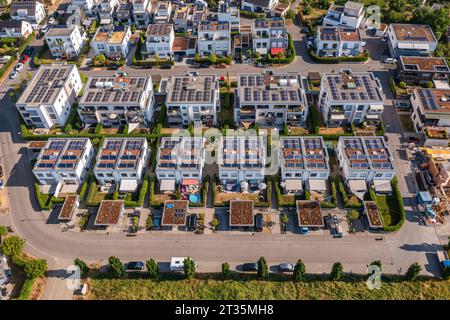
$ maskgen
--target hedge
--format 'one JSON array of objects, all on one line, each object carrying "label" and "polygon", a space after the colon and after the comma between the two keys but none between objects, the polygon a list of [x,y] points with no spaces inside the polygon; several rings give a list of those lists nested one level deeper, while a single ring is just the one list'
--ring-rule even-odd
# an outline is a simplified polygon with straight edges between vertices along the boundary
[{"label": "hedge", "polygon": [[150,206],[153,207],[157,208],[162,207],[163,203],[161,202],[159,202],[154,199],[154,193],[156,182],[156,176],[153,176],[150,183]]},{"label": "hedge", "polygon": [[64,203],[65,198],[60,198],[53,195],[49,195],[46,203],[45,204],[40,191],[38,182],[35,180],[34,185],[37,199],[41,208],[41,210],[51,210],[54,204],[60,204]]},{"label": "hedge", "polygon": [[89,189],[86,201],[86,206],[90,207],[94,207],[99,206],[99,203],[92,200],[93,197],[98,188],[98,186],[93,178],[89,186]]},{"label": "hedge", "polygon": [[230,65],[232,61],[232,57],[230,56],[223,56],[225,57],[216,56],[216,60],[213,64],[211,57],[211,55],[206,57],[201,57],[197,54],[195,54],[194,59],[195,63],[205,63],[217,65],[223,63]]},{"label": "hedge", "polygon": [[406,216],[404,207],[403,200],[401,193],[398,187],[398,182],[397,177],[394,177],[391,182],[391,186],[393,191],[393,198],[396,203],[396,212],[398,212],[400,216],[398,221],[397,224],[390,226],[384,226],[384,231],[391,232],[398,231],[403,225],[405,221],[405,216]]},{"label": "hedge", "polygon": [[366,62],[369,58],[369,53],[367,50],[361,55],[353,57],[348,56],[334,57],[323,57],[319,56],[315,53],[314,48],[309,48],[308,52],[312,60],[319,63],[328,64],[336,64],[346,62],[359,62],[361,63]]},{"label": "hedge", "polygon": [[33,279],[26,279],[24,283],[23,284],[18,300],[29,300],[36,278],[31,278]]},{"label": "hedge", "polygon": [[353,208],[357,209],[358,208],[362,208],[363,205],[362,202],[353,202],[349,201],[342,179],[343,178],[339,178],[338,183],[338,188],[342,196],[345,207],[349,208]]},{"label": "hedge", "polygon": [[239,10],[240,14],[240,16],[251,19],[263,19],[267,16],[266,15],[265,13],[257,13],[245,10]]},{"label": "hedge", "polygon": [[293,62],[295,60],[296,54],[295,46],[294,46],[291,34],[289,32],[288,35],[288,47],[286,51],[286,56],[284,56],[280,59],[277,57],[272,57],[269,53],[267,56],[267,60],[269,63],[276,64],[289,64]]},{"label": "hedge", "polygon": [[322,208],[337,208],[337,194],[336,185],[334,179],[330,176],[328,180],[330,184],[332,200],[331,202],[325,201],[321,201],[320,205],[321,205]]},{"label": "hedge", "polygon": [[11,58],[0,70],[0,77],[4,77],[3,76],[16,61],[17,60],[12,57]]},{"label": "hedge", "polygon": [[89,183],[91,180],[91,174],[88,174],[87,178],[85,180],[82,185],[79,195],[80,199],[83,200],[85,196],[86,191],[89,185]]}]

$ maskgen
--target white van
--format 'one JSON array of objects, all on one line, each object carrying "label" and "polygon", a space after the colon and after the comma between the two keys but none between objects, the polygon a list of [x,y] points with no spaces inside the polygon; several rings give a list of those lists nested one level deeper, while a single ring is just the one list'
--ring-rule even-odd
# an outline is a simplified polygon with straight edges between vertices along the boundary
[{"label": "white van", "polygon": [[0,62],[3,63],[7,63],[12,57],[8,55],[5,55],[0,57]]},{"label": "white van", "polygon": [[185,257],[172,257],[171,260],[170,267],[170,271],[183,271],[184,269],[184,260],[187,258]]}]

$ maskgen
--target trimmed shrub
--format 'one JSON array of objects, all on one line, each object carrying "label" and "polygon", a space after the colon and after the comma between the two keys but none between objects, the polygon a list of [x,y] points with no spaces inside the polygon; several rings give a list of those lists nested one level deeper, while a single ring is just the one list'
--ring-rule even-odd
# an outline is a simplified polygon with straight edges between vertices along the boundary
[{"label": "trimmed shrub", "polygon": [[74,261],[74,265],[78,267],[79,268],[81,277],[84,277],[88,275],[89,269],[86,263],[82,260],[78,258],[77,257]]},{"label": "trimmed shrub", "polygon": [[47,261],[44,259],[33,259],[26,262],[24,267],[24,271],[28,279],[33,279],[41,277],[43,277],[48,268]]},{"label": "trimmed shrub", "polygon": [[110,256],[108,260],[109,262],[108,266],[109,270],[113,276],[117,278],[121,278],[125,273],[125,268],[124,264],[120,261],[120,259],[114,256]]},{"label": "trimmed shrub", "polygon": [[228,263],[226,261],[224,264],[223,262],[221,268],[222,270],[222,274],[224,278],[228,277],[230,274],[230,267]]},{"label": "trimmed shrub", "polygon": [[258,261],[258,268],[257,272],[258,278],[263,280],[268,278],[268,266],[265,258],[264,257],[260,257]]},{"label": "trimmed shrub", "polygon": [[156,261],[154,259],[150,259],[146,261],[146,265],[150,279],[157,279],[158,276],[160,271]]},{"label": "trimmed shrub", "polygon": [[296,264],[294,268],[293,275],[293,280],[297,282],[299,281],[303,281],[305,279],[306,273],[306,269],[305,265],[302,260],[299,259]]},{"label": "trimmed shrub", "polygon": [[191,279],[194,277],[195,273],[195,262],[189,257],[187,257],[184,261],[183,270],[184,268],[184,273],[187,279]]},{"label": "trimmed shrub", "polygon": [[18,236],[9,236],[5,238],[4,238],[0,246],[0,251],[4,254],[10,257],[13,257],[21,255],[23,251],[25,244],[25,240],[23,239]]},{"label": "trimmed shrub", "polygon": [[331,280],[336,281],[340,280],[343,276],[343,267],[341,263],[340,262],[336,262],[335,264],[334,262],[330,275]]},{"label": "trimmed shrub", "polygon": [[412,264],[411,264],[406,273],[405,276],[406,279],[412,281],[417,280],[419,276],[421,271],[422,271],[422,267],[416,262]]}]

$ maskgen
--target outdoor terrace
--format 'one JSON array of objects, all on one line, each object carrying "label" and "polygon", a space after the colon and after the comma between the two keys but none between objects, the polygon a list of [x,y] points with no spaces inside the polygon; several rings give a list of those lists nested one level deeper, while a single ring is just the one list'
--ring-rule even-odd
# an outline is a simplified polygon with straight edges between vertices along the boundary
[{"label": "outdoor terrace", "polygon": [[124,211],[124,202],[121,200],[102,200],[94,223],[95,226],[103,226],[114,225],[119,222],[120,218]]}]

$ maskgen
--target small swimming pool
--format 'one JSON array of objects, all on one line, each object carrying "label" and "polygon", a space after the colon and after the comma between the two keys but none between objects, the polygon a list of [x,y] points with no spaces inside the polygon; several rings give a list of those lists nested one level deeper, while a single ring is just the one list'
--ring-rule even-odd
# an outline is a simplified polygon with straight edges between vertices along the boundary
[{"label": "small swimming pool", "polygon": [[192,203],[199,203],[200,201],[200,196],[197,194],[193,194],[189,196],[189,201]]}]

